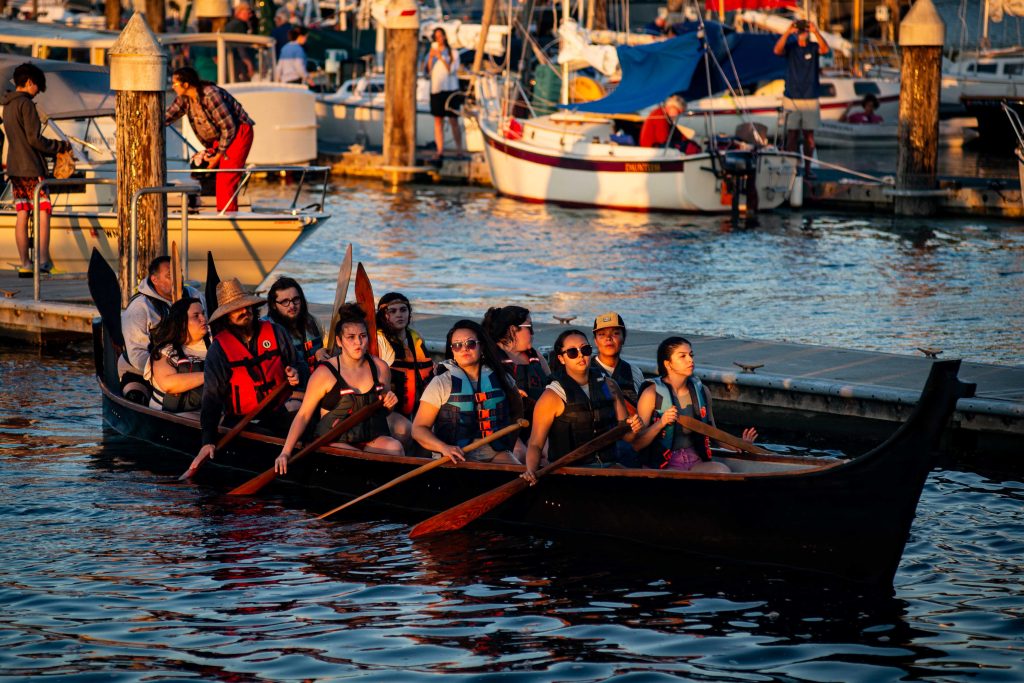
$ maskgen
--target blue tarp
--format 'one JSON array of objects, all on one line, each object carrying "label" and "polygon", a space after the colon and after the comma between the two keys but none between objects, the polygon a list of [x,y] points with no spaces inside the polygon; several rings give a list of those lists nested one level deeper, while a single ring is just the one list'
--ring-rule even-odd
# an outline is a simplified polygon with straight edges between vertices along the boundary
[{"label": "blue tarp", "polygon": [[[727,87],[784,77],[785,60],[774,55],[772,49],[777,38],[772,35],[735,33],[714,22],[705,22],[707,49],[711,51],[707,61],[704,56],[705,42],[697,37],[695,21],[675,26],[679,36],[666,41],[637,47],[619,46],[617,51],[622,71],[622,79],[618,87],[606,97],[598,101],[568,106],[576,111],[611,114],[634,112],[662,101],[672,94],[678,94],[688,101],[724,91]],[[711,88],[707,88],[709,72]]]}]

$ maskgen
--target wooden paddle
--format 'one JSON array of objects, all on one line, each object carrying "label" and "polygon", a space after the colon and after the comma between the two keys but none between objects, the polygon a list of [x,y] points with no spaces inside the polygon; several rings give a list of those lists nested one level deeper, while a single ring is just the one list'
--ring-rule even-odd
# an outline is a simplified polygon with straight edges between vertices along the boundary
[{"label": "wooden paddle", "polygon": [[218,306],[216,291],[217,286],[220,281],[212,252],[208,250],[207,270],[205,291],[204,295],[206,300],[207,316],[212,315]]},{"label": "wooden paddle", "polygon": [[87,282],[90,295],[100,314],[103,326],[115,348],[116,352],[120,354],[124,347],[124,341],[121,323],[121,294],[117,275],[98,250],[94,247],[91,254],[87,277]]},{"label": "wooden paddle", "polygon": [[677,417],[677,423],[685,428],[711,438],[723,444],[730,445],[744,452],[760,455],[772,455],[772,452],[755,445],[751,442],[743,440],[713,426],[704,423],[690,416],[681,415]]},{"label": "wooden paddle", "polygon": [[181,299],[183,290],[182,273],[179,254],[176,242],[171,241],[171,264],[172,286],[172,303]]},{"label": "wooden paddle", "polygon": [[[359,410],[343,420],[299,451],[290,455],[287,461],[289,465],[310,453],[332,442],[339,436],[349,431],[363,422],[383,407],[383,399],[378,399],[373,403]],[[277,477],[275,467],[271,468],[230,491],[228,495],[252,495],[258,492]]]},{"label": "wooden paddle", "polygon": [[[215,452],[224,448],[261,412],[278,398],[286,389],[290,389],[291,385],[287,382],[283,382],[261,400],[255,408],[245,416],[225,434],[219,439],[215,446]],[[197,455],[188,468],[178,479],[185,480],[191,478],[202,463]]]},{"label": "wooden paddle", "polygon": [[352,266],[352,256],[353,248],[349,243],[343,261],[339,269],[335,294],[329,326],[325,332],[324,346],[328,348],[331,355],[335,354],[337,350],[336,335],[333,333],[339,317],[339,308],[345,302],[351,278]]},{"label": "wooden paddle", "polygon": [[[409,533],[410,538],[414,538],[461,529],[471,522],[490,511],[516,494],[528,488],[530,484],[524,478],[518,477],[516,479],[440,513],[417,524]],[[539,478],[582,459],[595,452],[612,444],[631,431],[631,427],[626,423],[622,423],[537,471],[535,476]]]},{"label": "wooden paddle", "polygon": [[361,261],[357,267],[355,287],[356,300],[365,313],[369,340],[369,353],[374,356],[378,356],[378,348],[375,301],[371,284]]},{"label": "wooden paddle", "polygon": [[[316,519],[324,519],[359,502],[391,488],[403,482],[432,470],[448,462],[448,457],[440,457],[400,476],[380,486],[320,515]],[[516,424],[512,424],[485,437],[474,441],[462,448],[463,453],[468,453],[506,435],[528,427],[530,422],[521,418]]]}]

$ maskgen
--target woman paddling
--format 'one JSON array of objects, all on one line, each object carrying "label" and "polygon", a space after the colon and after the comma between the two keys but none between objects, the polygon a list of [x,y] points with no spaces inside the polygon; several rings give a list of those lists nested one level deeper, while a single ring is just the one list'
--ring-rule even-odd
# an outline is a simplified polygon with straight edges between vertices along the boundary
[{"label": "woman paddling", "polygon": [[[694,356],[691,342],[681,337],[671,337],[660,343],[657,352],[657,366],[662,376],[645,383],[638,402],[637,411],[645,426],[632,443],[638,452],[654,443],[655,457],[650,465],[669,470],[724,473],[732,471],[723,463],[712,460],[710,440],[680,426],[676,421],[678,415],[687,415],[712,426],[715,424],[709,396],[700,381],[694,374]],[[742,439],[752,442],[758,437],[754,427],[743,431]]]},{"label": "woman paddling", "polygon": [[427,382],[433,377],[434,363],[427,355],[422,337],[410,327],[412,308],[408,299],[401,293],[389,292],[379,299],[376,315],[379,357],[391,367],[393,389],[399,400],[395,411],[411,419]]},{"label": "woman paddling", "polygon": [[548,364],[533,347],[534,331],[529,309],[518,306],[507,306],[499,308],[495,307],[489,309],[485,315],[482,325],[503,353],[502,363],[508,373],[512,375],[523,396],[528,398],[527,420],[533,404],[539,399],[551,378],[551,371]]},{"label": "woman paddling", "polygon": [[[339,318],[334,331],[341,354],[319,365],[310,379],[301,405],[292,423],[281,452],[275,462],[275,470],[280,474],[286,474],[289,456],[311,420],[317,416],[320,420],[316,428],[317,436],[325,434],[338,422],[382,397],[384,408],[391,410],[399,401],[390,388],[390,371],[385,363],[367,352],[369,344],[365,314],[357,304],[345,304],[339,310]],[[400,443],[391,436],[386,415],[379,411],[364,422],[339,437],[339,447],[401,456],[404,452]]]},{"label": "woman paddling", "polygon": [[210,340],[206,316],[201,302],[198,298],[187,297],[179,300],[171,306],[168,313],[154,329],[151,334],[152,359],[150,364],[152,391],[150,407],[170,412],[198,411],[201,405],[204,376],[204,364]]},{"label": "woman paddling", "polygon": [[[544,443],[548,441],[548,453],[550,460],[554,461],[614,427],[617,422],[627,418],[627,409],[618,391],[609,385],[610,380],[605,374],[592,368],[590,364],[593,348],[583,332],[573,329],[563,332],[556,340],[552,351],[553,379],[536,404],[533,415],[533,425],[526,457],[526,470],[521,476],[532,484],[536,483],[536,472],[541,462]],[[589,457],[591,462],[602,467],[614,462],[613,445]],[[627,419],[634,433],[624,436],[626,441],[632,441],[642,424],[635,414]]]},{"label": "woman paddling", "polygon": [[[479,324],[468,320],[456,322],[447,335],[446,360],[438,367],[438,374],[424,390],[413,424],[413,437],[422,447],[458,462],[465,460],[461,447],[503,428],[523,416],[522,399],[512,380],[502,368],[495,345]],[[477,461],[519,464],[526,450],[519,438],[504,437],[474,451],[469,457]]]}]

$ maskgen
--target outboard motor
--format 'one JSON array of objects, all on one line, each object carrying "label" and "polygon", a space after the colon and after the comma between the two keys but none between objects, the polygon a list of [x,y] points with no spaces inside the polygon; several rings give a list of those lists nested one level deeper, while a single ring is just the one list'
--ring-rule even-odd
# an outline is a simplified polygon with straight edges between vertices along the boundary
[{"label": "outboard motor", "polygon": [[741,194],[746,196],[748,221],[758,212],[758,198],[756,184],[756,172],[757,164],[756,151],[749,150],[727,150],[722,154],[721,163],[724,182],[728,183],[732,196],[731,210],[733,223],[738,222],[740,199]]}]

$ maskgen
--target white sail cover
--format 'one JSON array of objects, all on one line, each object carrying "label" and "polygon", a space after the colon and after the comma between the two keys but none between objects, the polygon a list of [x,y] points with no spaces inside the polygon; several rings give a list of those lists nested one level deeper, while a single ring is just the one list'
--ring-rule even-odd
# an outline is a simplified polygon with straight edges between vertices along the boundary
[{"label": "white sail cover", "polygon": [[1020,17],[1024,16],[1024,0],[988,0],[987,4],[988,8],[989,20],[995,23],[1001,22],[1005,15]]},{"label": "white sail cover", "polygon": [[[769,32],[780,34],[784,33],[793,22],[793,18],[778,14],[773,14],[757,11],[749,10],[740,13],[738,18],[742,22]],[[839,35],[825,31],[819,31],[829,48],[835,52],[848,57],[852,54],[852,43]],[[990,0],[994,2],[1024,2],[1024,0]]]},{"label": "white sail cover", "polygon": [[607,76],[615,76],[619,70],[619,61],[615,46],[608,45],[591,45],[586,30],[582,29],[572,18],[562,23],[558,30],[561,39],[560,48],[557,60],[559,64],[569,64],[575,67],[581,62],[588,64]]},{"label": "white sail cover", "polygon": [[[464,23],[458,20],[440,21],[425,21],[421,23],[419,35],[421,40],[431,43],[434,30],[439,27],[443,29],[452,47],[464,50],[475,50],[478,42],[482,27],[477,23]],[[483,51],[488,55],[497,56],[504,54],[508,33],[508,25],[490,25]]]}]

